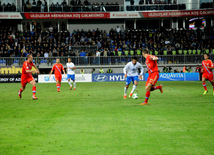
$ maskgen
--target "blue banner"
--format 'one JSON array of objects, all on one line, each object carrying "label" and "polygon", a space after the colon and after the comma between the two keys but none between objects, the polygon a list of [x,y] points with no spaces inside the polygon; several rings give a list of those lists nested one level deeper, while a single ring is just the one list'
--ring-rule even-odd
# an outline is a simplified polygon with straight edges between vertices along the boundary
[{"label": "blue banner", "polygon": [[92,82],[105,82],[120,81],[125,81],[125,77],[123,73],[120,73],[116,74],[92,74]]},{"label": "blue banner", "polygon": [[[157,81],[199,81],[199,73],[159,73],[159,80]],[[147,72],[145,75],[145,80],[147,80],[148,76],[149,76]]]},{"label": "blue banner", "polygon": [[199,73],[185,73],[185,81],[199,81],[200,80],[200,76]]},{"label": "blue banner", "polygon": [[126,81],[125,75],[122,73],[116,73],[118,74],[111,73],[113,74],[92,74],[92,82],[111,82],[122,81]]},{"label": "blue banner", "polygon": [[[199,73],[159,73],[159,80],[157,81],[199,81]],[[111,73],[113,74],[92,74],[92,82],[111,82],[122,81],[126,81],[125,77],[123,73],[119,73],[115,74]],[[146,73],[143,76],[143,80],[145,80],[146,81],[149,75],[150,74]]]}]

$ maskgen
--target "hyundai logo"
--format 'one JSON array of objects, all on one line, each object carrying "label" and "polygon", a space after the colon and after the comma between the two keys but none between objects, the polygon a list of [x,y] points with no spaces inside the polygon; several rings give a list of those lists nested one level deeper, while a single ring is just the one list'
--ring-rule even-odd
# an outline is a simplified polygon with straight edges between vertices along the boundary
[{"label": "hyundai logo", "polygon": [[49,77],[47,76],[44,77],[45,81],[49,81]]},{"label": "hyundai logo", "polygon": [[99,82],[103,82],[108,80],[108,77],[105,75],[96,75],[94,78],[95,80]]}]

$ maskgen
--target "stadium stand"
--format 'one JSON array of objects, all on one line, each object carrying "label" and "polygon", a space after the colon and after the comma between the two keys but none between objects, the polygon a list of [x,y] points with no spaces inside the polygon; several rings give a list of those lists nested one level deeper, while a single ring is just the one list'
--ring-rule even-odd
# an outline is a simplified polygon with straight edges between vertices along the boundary
[{"label": "stadium stand", "polygon": [[[213,28],[209,28],[193,30],[179,29],[180,30],[173,29],[167,30],[163,28],[160,31],[159,29],[153,30],[146,30],[142,29],[138,30],[126,30],[121,32],[121,30],[111,29],[109,33],[104,30],[95,29],[86,31],[84,30],[74,30],[70,33],[68,30],[61,32],[54,28],[53,32],[47,31],[40,32],[42,31],[40,29],[36,29],[31,31],[28,29],[23,32],[19,31],[16,27],[1,27],[0,34],[0,57],[16,57],[25,56],[28,54],[32,54],[36,57],[39,53],[42,58],[47,51],[46,58],[50,55],[55,56],[66,56],[70,55],[75,56],[70,53],[79,51],[83,49],[89,56],[95,54],[96,50],[103,51],[107,48],[107,55],[141,55],[141,50],[146,49],[150,50],[151,54],[161,55],[192,54],[196,54],[210,53],[214,48],[214,32]],[[86,47],[85,49],[82,47],[90,45],[98,47],[89,52]]]},{"label": "stadium stand", "polygon": [[[24,2],[22,6],[15,7],[17,6],[12,2],[8,2],[7,4],[3,3],[2,5],[0,0],[0,12],[53,12],[93,12],[120,11],[137,11],[164,10],[186,10],[186,4],[179,4],[175,1],[166,3],[166,1],[145,1],[145,5],[143,0],[140,0],[138,5],[133,5],[131,2],[130,5],[125,6],[120,4],[116,1],[114,3],[112,2],[107,2],[109,1],[103,2],[98,1],[96,2],[92,2],[89,0],[80,1],[72,0],[68,1],[68,4],[65,0],[57,2],[53,2],[48,5],[47,1],[45,0],[44,1],[38,0],[28,0]],[[208,8],[212,8],[212,3],[201,3],[200,8],[203,9]]]}]

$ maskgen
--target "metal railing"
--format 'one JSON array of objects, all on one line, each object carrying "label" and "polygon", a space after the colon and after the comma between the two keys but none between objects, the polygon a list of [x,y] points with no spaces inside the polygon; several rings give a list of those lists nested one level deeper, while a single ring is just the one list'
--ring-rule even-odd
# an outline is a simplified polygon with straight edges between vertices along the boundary
[{"label": "metal railing", "polygon": [[[73,63],[78,66],[83,66],[102,65],[124,65],[130,61],[131,61],[133,56],[116,56],[100,57],[90,56],[80,57],[72,56],[74,57],[70,57]],[[201,64],[201,63],[204,59],[204,55],[158,55],[159,59],[158,64]],[[1,57],[0,60],[0,66],[22,66],[23,63],[26,59],[27,58],[21,57],[16,58],[12,57]],[[47,58],[41,57],[34,57],[34,58],[33,62],[38,66],[44,66],[42,67],[48,66],[52,66],[56,61],[56,57],[45,57]],[[137,56],[138,62],[145,64],[145,58],[141,55]],[[64,66],[67,62],[68,57],[58,57]],[[211,55],[210,58],[213,62],[214,60],[214,55]]]},{"label": "metal railing", "polygon": [[89,5],[85,6],[81,5],[77,6],[76,4],[75,6],[69,5],[55,5],[43,6],[45,5],[39,6],[33,6],[35,5],[27,6],[9,6],[11,7],[5,6],[0,6],[0,12],[97,12],[126,11],[151,11],[158,10],[156,11],[169,10],[187,10],[204,9],[213,8],[213,3],[211,2],[209,3],[195,3],[175,4],[152,4],[132,5]]}]

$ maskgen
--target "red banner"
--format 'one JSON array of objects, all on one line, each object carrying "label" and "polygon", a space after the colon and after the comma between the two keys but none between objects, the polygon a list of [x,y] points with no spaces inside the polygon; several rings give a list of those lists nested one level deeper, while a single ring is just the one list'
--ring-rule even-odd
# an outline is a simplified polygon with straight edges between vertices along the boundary
[{"label": "red banner", "polygon": [[203,16],[214,15],[214,9],[210,10],[196,10],[180,11],[156,11],[142,12],[143,17],[146,18],[150,18],[165,17],[181,17],[196,16]]},{"label": "red banner", "polygon": [[106,12],[78,13],[24,13],[25,18],[28,19],[103,19],[112,18],[110,19],[119,18],[125,19],[128,18],[156,18],[175,17],[182,17],[201,16],[205,16],[214,15],[214,9],[210,9],[208,10],[193,10],[173,11],[155,11],[135,12]]},{"label": "red banner", "polygon": [[105,13],[106,12],[102,13],[24,13],[25,18],[28,19],[101,19],[110,18],[110,13]]}]

